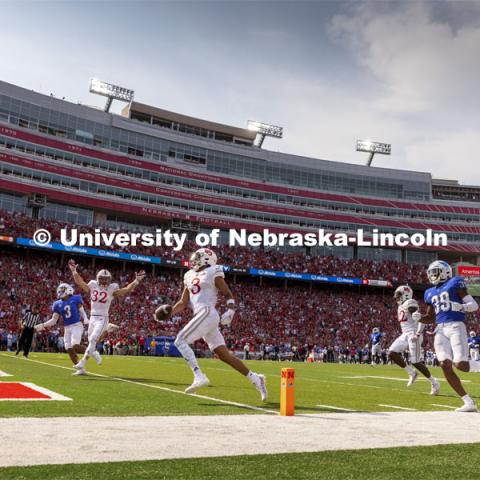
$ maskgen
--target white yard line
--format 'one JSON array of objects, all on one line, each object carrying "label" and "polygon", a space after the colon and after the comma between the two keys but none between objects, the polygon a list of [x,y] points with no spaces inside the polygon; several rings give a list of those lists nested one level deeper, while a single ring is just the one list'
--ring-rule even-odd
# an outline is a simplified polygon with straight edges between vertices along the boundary
[{"label": "white yard line", "polygon": [[[126,383],[169,392],[194,397],[199,398],[224,404],[233,406],[276,415],[279,415],[279,412],[268,409],[247,404],[240,403],[217,398],[199,394],[188,394],[183,391],[177,390],[170,388],[141,382],[97,373],[89,372],[88,375],[111,379]],[[43,361],[31,359],[24,360],[26,361],[63,369],[73,371],[73,368],[63,366],[49,363]],[[1,354],[5,357],[9,355]]]},{"label": "white yard line", "polygon": [[[407,382],[408,380],[408,375],[404,378],[394,377],[383,376],[369,375],[360,375],[356,376],[343,376],[338,378],[353,379],[379,379],[396,381],[403,382]],[[424,377],[420,376],[419,376],[416,381],[428,381],[428,379]],[[472,383],[472,381],[470,380],[466,380],[462,379],[462,383]],[[437,380],[441,382],[445,382],[446,380],[442,378],[437,378]]]},{"label": "white yard line", "polygon": [[337,411],[352,412],[356,412],[356,410],[340,407],[333,406],[329,405],[318,404],[315,406]]},{"label": "white yard line", "polygon": [[0,377],[9,377],[14,376],[12,375],[0,370]]},{"label": "white yard line", "polygon": [[383,407],[395,409],[407,411],[417,411],[416,409],[404,407],[399,406],[395,405],[383,404],[378,404],[378,406]]}]

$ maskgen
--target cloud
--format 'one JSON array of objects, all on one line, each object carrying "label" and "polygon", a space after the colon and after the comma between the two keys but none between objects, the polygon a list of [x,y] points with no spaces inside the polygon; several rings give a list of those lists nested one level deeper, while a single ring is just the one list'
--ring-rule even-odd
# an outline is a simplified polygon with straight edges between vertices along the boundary
[{"label": "cloud", "polygon": [[477,17],[477,21],[461,27],[455,30],[447,21],[433,18],[430,4],[426,2],[406,2],[388,9],[377,10],[378,3],[367,2],[354,8],[353,13],[348,15],[338,15],[333,18],[330,31],[333,37],[346,43],[354,52],[358,63],[369,70],[380,83],[381,87],[379,102],[384,109],[402,113],[409,113],[435,110],[440,106],[449,108],[470,103],[472,98],[476,95],[480,76],[480,62],[476,61],[480,44],[480,13]]},{"label": "cloud", "polygon": [[450,15],[441,16],[434,9],[435,4],[426,2],[408,2],[392,3],[369,2],[361,4],[355,3],[348,12],[334,17],[330,25],[329,32],[333,41],[346,46],[360,69],[358,73],[371,76],[371,85],[368,95],[371,106],[365,118],[367,124],[371,113],[376,118],[387,139],[393,143],[393,153],[403,168],[431,171],[434,177],[461,179],[466,183],[480,182],[477,151],[480,134],[478,127],[478,80],[480,76],[480,64],[477,60],[480,46],[480,9],[470,8],[468,17],[455,5],[449,3]]}]

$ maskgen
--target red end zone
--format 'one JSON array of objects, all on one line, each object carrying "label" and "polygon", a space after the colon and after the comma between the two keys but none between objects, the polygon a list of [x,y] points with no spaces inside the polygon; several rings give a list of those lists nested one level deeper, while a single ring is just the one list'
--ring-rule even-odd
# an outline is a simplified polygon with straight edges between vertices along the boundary
[{"label": "red end zone", "polygon": [[29,382],[0,382],[0,401],[14,401],[47,400],[54,400],[69,401],[72,399],[46,389]]}]

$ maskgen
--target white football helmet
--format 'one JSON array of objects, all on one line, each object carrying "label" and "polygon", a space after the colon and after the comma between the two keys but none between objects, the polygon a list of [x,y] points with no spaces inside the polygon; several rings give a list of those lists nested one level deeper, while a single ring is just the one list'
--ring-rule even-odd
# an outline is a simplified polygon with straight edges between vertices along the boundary
[{"label": "white football helmet", "polygon": [[102,269],[97,273],[96,280],[99,286],[106,287],[111,283],[112,278],[111,274],[108,270],[104,269]]},{"label": "white football helmet", "polygon": [[374,327],[373,329],[373,333],[379,333],[380,331],[378,327]]},{"label": "white football helmet", "polygon": [[470,331],[469,333],[470,337],[474,337],[476,336],[476,332],[474,331]]},{"label": "white football helmet", "polygon": [[217,256],[211,249],[207,248],[200,248],[191,255],[190,260],[190,266],[194,271],[198,271],[201,267],[206,266],[213,266],[217,264]]},{"label": "white football helmet", "polygon": [[432,262],[429,266],[427,270],[427,276],[431,284],[436,285],[444,282],[452,277],[452,269],[450,265],[444,261],[439,260]]},{"label": "white football helmet", "polygon": [[57,298],[62,299],[66,297],[74,294],[74,290],[72,286],[66,283],[61,283],[57,288]]},{"label": "white football helmet", "polygon": [[395,290],[394,294],[394,298],[399,305],[403,304],[404,302],[413,298],[413,290],[407,285],[401,285]]}]

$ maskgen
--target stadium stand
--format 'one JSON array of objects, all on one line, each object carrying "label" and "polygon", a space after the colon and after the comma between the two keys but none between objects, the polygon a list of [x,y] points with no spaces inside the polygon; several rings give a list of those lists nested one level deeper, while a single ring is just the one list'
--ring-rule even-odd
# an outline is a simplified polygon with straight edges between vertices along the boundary
[{"label": "stadium stand", "polygon": [[[377,289],[365,287],[315,285],[299,282],[289,282],[287,287],[283,282],[257,279],[239,276],[227,276],[239,305],[239,312],[231,328],[224,328],[224,334],[229,347],[241,352],[247,343],[256,357],[304,359],[313,348],[317,353],[316,358],[346,359],[357,358],[360,352],[366,360],[365,347],[368,343],[368,336],[374,326],[379,326],[385,334],[385,346],[399,333],[390,289]],[[60,255],[25,249],[9,248],[0,250],[0,285],[3,292],[0,299],[0,331],[2,349],[7,348],[7,336],[17,334],[19,320],[24,309],[33,304],[40,305],[43,319],[49,317],[51,305],[55,298],[56,286],[71,276]],[[147,337],[153,335],[174,335],[187,320],[187,314],[159,324],[153,321],[152,314],[156,305],[176,299],[180,293],[182,284],[181,270],[161,268],[130,296],[112,303],[111,320],[121,327],[118,331],[109,335],[107,344],[117,353],[148,353]],[[58,328],[36,336],[36,350],[57,351],[63,347],[59,341],[62,329]],[[124,271],[121,262],[110,261],[106,264],[112,273],[114,280],[122,284],[128,282],[137,266],[127,262]],[[92,269],[90,257],[78,258],[85,278],[92,278],[97,268]],[[201,341],[195,346],[200,354],[207,354],[205,346]]]}]

